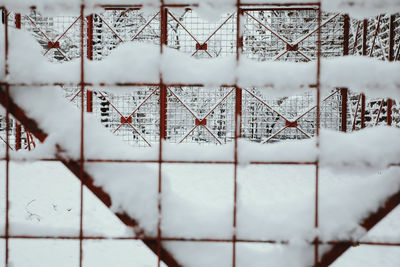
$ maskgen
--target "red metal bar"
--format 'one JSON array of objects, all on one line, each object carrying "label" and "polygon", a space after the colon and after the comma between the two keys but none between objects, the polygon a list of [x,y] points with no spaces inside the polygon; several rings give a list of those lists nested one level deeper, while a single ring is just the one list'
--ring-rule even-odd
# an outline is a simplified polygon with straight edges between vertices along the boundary
[{"label": "red metal bar", "polygon": [[341,96],[341,131],[343,132],[347,132],[347,127],[348,105],[348,91],[346,88],[342,88],[341,90],[340,88]]},{"label": "red metal bar", "polygon": [[87,100],[86,103],[86,112],[91,113],[93,112],[93,91],[89,90],[87,90],[86,99]]},{"label": "red metal bar", "polygon": [[362,94],[361,97],[361,127],[362,129],[366,127],[365,122],[366,105],[366,98],[364,94]]},{"label": "red metal bar", "polygon": [[[93,60],[93,21],[94,15],[92,14],[86,17],[87,25],[87,59],[89,60]],[[93,91],[89,90],[87,90],[86,95],[86,112],[91,113],[93,112]]]},{"label": "red metal bar", "polygon": [[[9,85],[5,85],[5,91],[4,96],[5,104],[4,106],[6,110],[6,145],[7,143],[5,155],[6,163],[6,170],[5,189],[6,193],[5,198],[5,227],[4,231],[5,235],[5,266],[9,266],[9,233],[10,235],[9,222],[10,207],[9,196],[9,182],[10,154],[9,156],[10,151],[9,140],[10,126],[10,122],[9,117],[11,112],[9,102],[10,97],[9,90]],[[5,45],[4,43],[5,60],[4,62],[5,74],[6,78],[9,73],[8,64],[9,49],[8,28],[8,11],[4,7],[3,11],[4,21]]]},{"label": "red metal bar", "polygon": [[[321,28],[322,18],[321,3],[319,3],[318,14],[318,21],[317,44],[317,58],[316,89],[316,98],[317,102],[316,117],[316,148],[319,149],[320,145],[320,117],[321,111],[320,113],[321,95],[320,90],[321,68],[321,48],[322,50],[321,43],[322,39],[321,34]],[[314,209],[315,207],[314,222],[314,228],[316,229],[316,233],[318,232],[319,224],[319,156],[315,166],[315,204]],[[315,238],[314,253],[314,265],[317,266],[319,261],[319,238],[318,233]]]},{"label": "red metal bar", "polygon": [[[236,252],[237,248],[236,246],[237,238],[236,234],[237,222],[237,208],[238,188],[238,184],[237,180],[238,176],[238,141],[241,137],[242,133],[242,119],[241,121],[242,113],[242,90],[237,85],[235,88],[235,117],[234,156],[234,189],[233,216],[233,230],[232,241],[233,239],[232,248],[232,266],[236,267]],[[236,65],[240,64],[239,63],[243,47],[243,35],[241,31],[241,19],[243,15],[243,12],[240,8],[240,0],[237,0],[236,23]]]},{"label": "red metal bar", "polygon": [[[341,90],[340,88],[341,98],[341,131],[343,132],[347,132],[347,127],[348,105],[348,91],[346,88],[342,88]],[[349,55],[350,41],[350,18],[348,14],[344,15],[343,42],[343,55],[345,56]]]},{"label": "red metal bar", "polygon": [[15,150],[20,150],[22,146],[22,129],[20,124],[16,122],[15,127],[15,139],[16,137],[15,146]]},{"label": "red metal bar", "polygon": [[391,126],[392,124],[392,106],[393,104],[391,99],[387,99],[387,125]]},{"label": "red metal bar", "polygon": [[369,20],[365,19],[363,21],[363,28],[362,45],[362,55],[365,56],[367,55],[367,42],[368,26],[368,21]]},{"label": "red metal bar", "polygon": [[[160,134],[159,138],[158,173],[158,212],[157,235],[157,240],[156,247],[158,259],[157,264],[158,267],[161,267],[162,253],[162,231],[161,227],[162,223],[162,184],[163,178],[162,174],[163,148],[163,143],[167,137],[167,107],[168,103],[167,94],[167,87],[163,83],[163,79],[161,71],[159,74],[160,84],[160,106],[159,110],[160,114],[159,130]],[[161,30],[160,39],[160,54],[163,54],[164,48],[168,43],[168,9],[163,7],[164,3],[164,0],[160,0],[161,7],[160,8],[160,32]]]},{"label": "red metal bar", "polygon": [[[79,171],[79,176],[81,181],[80,186],[80,209],[79,240],[79,266],[82,267],[83,265],[83,235],[84,237],[83,228],[83,220],[84,212],[83,203],[84,199],[85,167],[85,152],[84,127],[85,121],[84,121],[85,89],[84,83],[85,79],[85,57],[84,52],[85,38],[85,34],[84,30],[85,26],[84,15],[85,9],[84,5],[81,5],[80,14],[80,18],[82,18],[80,21],[80,76],[80,84],[81,82],[80,90],[82,93],[81,101],[80,118],[80,155],[79,164],[80,168]],[[71,25],[66,32],[72,27]],[[63,35],[59,38],[60,40]]]},{"label": "red metal bar", "polygon": [[[400,246],[400,242],[384,242],[368,241],[346,240],[332,240],[327,241],[319,241],[319,245],[350,245],[356,247],[361,245],[378,246],[386,246],[395,247]],[[118,236],[109,237],[105,236],[84,236],[84,240],[130,240],[153,241],[157,238],[149,236],[136,236],[132,237]],[[168,241],[191,242],[207,242],[230,243],[234,241],[230,239],[197,238],[183,238],[167,237],[163,237],[161,241]],[[55,236],[47,235],[43,236],[23,235],[9,235],[9,239],[35,239],[44,240],[48,239],[55,240],[76,240],[80,237],[72,236]],[[236,239],[236,243],[256,243],[273,244],[288,245],[292,243],[287,240],[276,240],[254,239]],[[0,235],[0,238],[5,238],[5,237]],[[316,242],[311,242],[308,244],[313,244]]]},{"label": "red metal bar", "polygon": [[21,29],[21,15],[20,13],[16,13],[15,16],[15,25],[17,29]]},{"label": "red metal bar", "polygon": [[395,30],[396,26],[395,25],[395,15],[391,15],[389,21],[389,43],[388,60],[390,61],[394,61],[395,53],[394,49],[395,39]]}]

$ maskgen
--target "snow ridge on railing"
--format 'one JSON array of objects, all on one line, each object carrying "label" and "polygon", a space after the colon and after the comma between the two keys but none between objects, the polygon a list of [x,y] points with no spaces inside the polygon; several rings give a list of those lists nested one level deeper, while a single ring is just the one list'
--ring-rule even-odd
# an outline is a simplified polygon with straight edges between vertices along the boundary
[{"label": "snow ridge on railing", "polygon": [[[159,47],[148,44],[136,44],[129,43],[121,45],[108,57],[100,61],[91,61],[86,63],[86,82],[95,85],[102,84],[158,83],[160,72],[166,84],[202,84],[207,86],[234,85],[235,81],[239,87],[274,87],[268,92],[279,96],[295,94],[305,88],[312,87],[316,84],[315,77],[316,63],[272,62],[259,62],[248,59],[242,59],[235,65],[235,56],[210,59],[195,59],[183,53],[170,48],[165,48],[163,54],[159,54]],[[321,68],[321,86],[328,92],[337,87],[346,87],[356,92],[365,93],[373,97],[390,97],[395,99],[400,97],[400,75],[392,75],[392,73],[400,73],[400,63],[381,61],[373,58],[353,56],[322,59]],[[28,85],[62,83],[78,84],[80,75],[77,61],[67,62],[62,64],[49,62],[41,53],[41,47],[29,33],[11,30],[9,60],[10,75],[6,78],[10,84],[24,84]]]}]

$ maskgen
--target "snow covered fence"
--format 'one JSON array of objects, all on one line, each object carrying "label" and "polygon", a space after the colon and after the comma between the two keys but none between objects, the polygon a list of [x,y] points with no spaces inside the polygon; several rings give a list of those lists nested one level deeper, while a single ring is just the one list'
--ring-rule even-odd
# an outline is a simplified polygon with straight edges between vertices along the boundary
[{"label": "snow covered fence", "polygon": [[[158,85],[160,93],[160,123],[165,113],[168,78],[171,82],[217,84],[229,82],[236,100],[233,143],[224,146],[200,147],[192,145],[179,146],[165,143],[165,125],[159,123],[159,146],[146,149],[130,149],[103,128],[84,112],[84,97],[81,98],[81,109],[76,109],[62,97],[60,90],[52,86],[29,86],[29,83],[63,82],[58,80],[47,80],[47,76],[39,71],[34,74],[44,79],[32,80],[31,73],[42,67],[48,70],[48,63],[38,56],[26,58],[10,51],[9,70],[10,74],[2,85],[0,99],[3,105],[45,144],[32,154],[23,155],[6,150],[5,161],[47,158],[60,160],[126,224],[134,229],[136,235],[130,238],[143,240],[158,256],[158,265],[163,261],[170,266],[213,266],[197,253],[206,253],[213,256],[213,265],[220,266],[258,264],[252,257],[259,254],[252,249],[240,256],[236,254],[240,242],[279,243],[287,245],[279,259],[273,257],[266,262],[274,266],[327,266],[358,240],[399,204],[399,174],[398,170],[399,146],[399,129],[383,127],[365,130],[348,135],[322,130],[320,126],[320,104],[323,86],[352,86],[375,91],[380,96],[398,97],[397,64],[352,58],[322,62],[321,72],[316,72],[318,64],[285,64],[257,63],[241,59],[235,64],[237,58],[198,61],[161,46],[163,53],[153,47],[124,45],[119,52],[121,57],[110,58],[101,63],[85,62],[83,36],[81,42],[81,62],[63,64],[49,70],[51,76],[58,77],[60,70],[69,75],[65,83],[77,83],[83,91],[92,77],[98,79],[99,74],[116,78],[113,82],[132,82],[135,76],[125,76],[122,71],[115,72],[115,64],[120,64],[125,54],[135,53],[138,60],[146,50],[146,59],[136,71],[141,74],[138,78]],[[250,85],[272,85],[280,90],[284,88],[312,86],[318,94],[316,105],[316,137],[310,140],[286,142],[265,146],[240,140],[241,107],[238,107],[241,91],[246,82]],[[284,178],[281,170],[276,172],[276,181],[263,179],[267,169],[256,168],[263,165],[283,165],[312,168],[307,182],[302,175],[295,184],[296,170]],[[212,170],[207,174],[204,167],[189,167],[178,182],[174,181],[174,173],[179,167],[167,168],[166,164],[208,164]],[[210,251],[187,242],[213,242],[228,243],[228,249]],[[355,73],[352,67],[341,69],[337,65],[357,67],[361,64],[375,67],[379,74],[362,71]],[[20,52],[35,46],[31,40],[17,37],[13,41],[21,45]],[[289,68],[303,73],[305,77],[280,76],[282,70]],[[215,169],[220,165],[229,167],[221,171],[229,174],[225,180],[222,172],[215,177]],[[286,127],[297,127],[297,120],[285,119]],[[190,191],[190,177],[202,185]],[[196,126],[206,126],[205,118],[196,118]],[[26,75],[27,80],[21,80],[12,73],[16,71]],[[170,72],[174,66],[164,63],[176,59],[178,68]],[[324,70],[324,63],[336,76],[330,77]],[[260,75],[250,76],[248,69],[258,69]],[[206,193],[215,195],[210,202],[203,199]],[[194,74],[186,66],[195,66],[199,72]],[[10,239],[9,229],[5,228],[5,240]],[[376,86],[389,89],[383,93],[376,90]],[[280,182],[297,185],[286,192],[288,186]],[[81,225],[79,241],[85,240]],[[204,178],[211,178],[208,185],[202,184]],[[19,63],[24,62],[31,64],[29,69]],[[156,165],[152,167],[140,164],[145,162]],[[341,170],[346,174],[341,178],[337,170]],[[376,80],[386,74],[384,82]],[[89,73],[97,68],[97,76]],[[83,197],[81,192],[81,218]],[[81,21],[81,33],[85,30]],[[7,168],[6,181],[10,177]],[[196,178],[194,169],[200,176]]]}]

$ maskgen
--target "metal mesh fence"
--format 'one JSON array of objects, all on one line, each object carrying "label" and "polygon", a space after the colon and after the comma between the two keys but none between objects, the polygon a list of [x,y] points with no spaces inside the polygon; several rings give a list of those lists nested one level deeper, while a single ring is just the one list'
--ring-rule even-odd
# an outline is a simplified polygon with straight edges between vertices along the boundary
[{"label": "metal mesh fence", "polygon": [[[85,85],[82,77],[80,86],[63,86],[67,98],[81,108],[81,118],[87,110],[109,130],[133,146],[159,146],[158,159],[150,161],[142,159],[123,162],[119,167],[129,169],[129,164],[151,164],[154,172],[153,178],[158,180],[158,188],[151,188],[158,216],[157,235],[147,237],[141,232],[123,241],[141,240],[157,255],[159,267],[162,260],[171,266],[179,266],[165,248],[168,243],[196,242],[201,247],[215,242],[229,248],[226,259],[226,266],[234,266],[244,246],[249,244],[283,246],[287,244],[278,240],[237,239],[236,233],[225,239],[214,237],[196,240],[175,235],[167,236],[160,231],[166,216],[162,213],[163,197],[169,192],[163,192],[163,184],[167,178],[163,171],[167,164],[188,164],[189,168],[196,169],[190,164],[200,164],[200,172],[216,166],[226,173],[229,186],[227,201],[232,204],[231,227],[236,230],[238,195],[238,180],[243,179],[237,172],[246,170],[239,168],[237,142],[241,137],[256,142],[275,142],[288,139],[302,139],[316,136],[320,127],[337,130],[362,128],[375,122],[388,124],[390,119],[398,122],[396,113],[398,109],[394,100],[370,100],[359,95],[349,94],[343,89],[334,89],[328,96],[321,96],[322,103],[317,105],[316,92],[321,90],[312,86],[302,94],[278,98],[269,93],[270,88],[239,88],[235,86],[210,87],[202,85],[167,85],[161,82],[155,85],[129,85],[119,92],[112,85],[105,89]],[[45,54],[53,61],[63,61],[75,58],[101,60],[110,55],[119,44],[130,41],[147,42],[162,45],[162,25],[167,29],[167,43],[170,47],[199,58],[215,57],[236,54],[243,47],[243,55],[256,60],[280,60],[300,62],[344,54],[345,28],[346,19],[343,15],[326,14],[318,18],[319,10],[314,8],[284,8],[272,9],[265,7],[258,9],[238,6],[238,12],[224,15],[219,22],[211,23],[203,20],[192,11],[185,8],[167,10],[163,5],[160,13],[149,14],[137,8],[109,9],[102,13],[83,18],[73,17],[45,18],[35,12],[24,18],[23,23],[41,43]],[[81,129],[81,155],[79,160],[62,158],[62,153],[52,160],[61,162],[81,180],[79,210],[80,234],[65,237],[71,239],[74,246],[79,246],[79,265],[83,266],[83,249],[94,240],[121,241],[119,237],[89,236],[83,233],[84,201],[84,184],[107,206],[111,207],[111,197],[94,184],[93,179],[85,173],[84,135]],[[213,143],[222,144],[234,141],[233,161],[223,162],[212,162],[166,161],[162,154],[163,139],[175,143]],[[323,243],[318,238],[307,242],[307,255],[314,255],[314,266],[326,266],[345,250],[360,243],[340,240]],[[312,203],[316,208],[310,215],[310,221],[315,220],[314,230],[318,231],[318,195],[319,163],[318,159],[314,162],[251,162],[251,166],[265,164],[294,165],[289,168],[306,168],[315,179],[306,181],[314,197]],[[129,215],[116,212],[116,216],[128,226],[137,229],[137,222]],[[237,39],[237,22],[240,18],[244,23],[243,45]],[[90,163],[115,164],[117,159],[92,159]],[[6,229],[4,238],[7,244],[16,242]],[[354,33],[355,53],[358,49],[359,33]],[[9,128],[8,137],[17,136],[13,130],[3,124],[0,129]],[[84,19],[84,32],[74,29]],[[378,223],[382,218],[373,214],[371,221]],[[7,153],[13,144],[12,138],[8,138],[10,147],[6,147]],[[371,36],[367,34],[361,37],[361,43]],[[64,237],[50,236],[56,242]],[[316,27],[321,22],[322,26],[320,34]],[[166,25],[161,19],[163,13],[166,18]],[[74,259],[73,264],[78,264],[78,255]],[[87,55],[79,53],[84,47]],[[322,56],[315,51],[322,48]],[[269,166],[262,166],[267,174]],[[388,46],[391,41],[380,41]],[[12,253],[23,253],[15,248]],[[8,222],[8,205],[5,218]],[[236,133],[235,129],[241,128],[242,132]],[[22,236],[28,240],[36,237]],[[9,165],[10,159],[6,157],[5,162]],[[326,248],[328,259],[323,256]],[[5,180],[9,180],[8,168]],[[5,263],[10,256],[6,255]],[[317,125],[319,119],[322,125]],[[63,152],[61,148],[56,152]]]}]

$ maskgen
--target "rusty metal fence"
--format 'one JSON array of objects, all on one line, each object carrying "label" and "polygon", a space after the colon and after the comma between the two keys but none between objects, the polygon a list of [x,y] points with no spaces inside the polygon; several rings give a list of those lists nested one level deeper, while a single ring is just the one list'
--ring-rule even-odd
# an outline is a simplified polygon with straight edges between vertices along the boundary
[{"label": "rusty metal fence", "polygon": [[[304,94],[281,98],[269,96],[267,88],[241,88],[236,85],[223,85],[211,88],[203,85],[157,83],[149,85],[137,84],[123,85],[129,89],[120,94],[111,93],[100,86],[88,85],[82,79],[79,84],[72,86],[63,85],[66,97],[81,107],[81,113],[90,112],[107,128],[133,146],[156,146],[160,152],[157,161],[132,160],[128,163],[147,162],[158,164],[160,171],[158,177],[158,195],[162,194],[162,164],[229,164],[234,167],[233,182],[233,229],[237,226],[237,199],[238,139],[243,138],[260,143],[275,142],[286,139],[302,139],[318,136],[321,127],[347,132],[379,124],[400,125],[398,102],[390,99],[369,99],[364,95],[356,95],[343,88],[334,89],[328,96],[321,96],[319,81]],[[297,4],[266,4],[243,5],[239,1],[236,12],[222,16],[218,22],[210,23],[198,16],[191,5],[162,4],[160,10],[151,14],[141,11],[141,6],[102,6],[105,12],[97,14],[85,14],[85,6],[77,16],[43,17],[39,11],[33,9],[30,14],[16,14],[4,8],[3,13],[5,30],[9,27],[23,28],[31,32],[43,47],[43,55],[52,61],[68,61],[77,57],[83,62],[87,60],[101,60],[106,57],[122,42],[151,42],[160,46],[161,51],[165,45],[198,58],[213,58],[225,55],[234,55],[262,61],[278,60],[304,62],[328,57],[355,54],[377,57],[383,60],[394,61],[399,59],[400,15],[384,16],[372,20],[356,21],[343,14],[323,14],[319,3]],[[10,98],[11,85],[2,80],[0,99],[6,110],[0,122],[1,143],[5,151],[3,162],[10,163],[9,151],[26,147],[30,149],[44,140],[48,133],[41,131],[33,120]],[[6,201],[6,228],[1,239],[5,241],[5,265],[9,262],[9,240],[16,238],[71,239],[80,241],[80,266],[82,266],[83,240],[107,238],[86,236],[82,229],[83,206],[83,186],[88,187],[107,207],[111,205],[111,197],[101,189],[93,184],[93,179],[85,170],[83,137],[85,124],[81,121],[81,159],[76,161],[63,158],[50,159],[62,162],[81,182],[80,236],[63,237],[51,236],[12,236],[9,231],[9,213],[10,209],[8,195]],[[168,162],[162,157],[163,140],[175,143],[234,143],[233,161],[225,162],[203,161]],[[230,240],[210,237],[206,239],[188,239],[177,237],[165,237],[161,231],[162,203],[158,200],[159,219],[157,236],[149,237],[139,235],[130,239],[143,241],[157,256],[159,267],[162,261],[169,266],[182,266],[163,245],[166,241],[189,242],[222,242],[232,244],[232,266],[236,266],[236,250],[239,243],[286,244],[276,240],[238,239],[235,233]],[[363,244],[363,241],[337,240],[323,242],[316,238],[309,245],[314,254],[314,266],[328,266],[352,246]],[[392,197],[377,211],[360,223],[368,231],[399,204],[398,194]],[[279,162],[283,165],[315,165],[315,201],[314,228],[319,228],[318,197],[319,161],[313,162]],[[116,213],[117,217],[128,226],[137,227],[136,221],[127,215]],[[389,242],[374,242],[373,245],[396,245]],[[92,162],[119,161],[115,159],[104,160],[88,159]],[[320,252],[321,245],[329,245],[329,249]],[[7,166],[6,179],[8,193],[9,171]],[[266,161],[252,164],[277,164]],[[238,25],[244,25],[240,32]],[[109,87],[121,86],[116,84]]]}]

